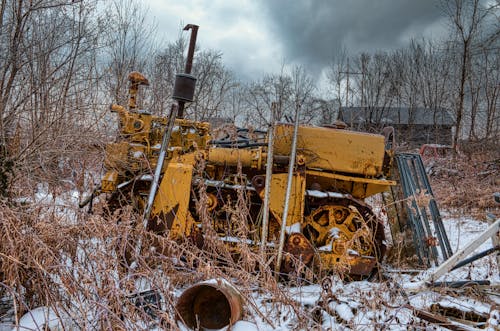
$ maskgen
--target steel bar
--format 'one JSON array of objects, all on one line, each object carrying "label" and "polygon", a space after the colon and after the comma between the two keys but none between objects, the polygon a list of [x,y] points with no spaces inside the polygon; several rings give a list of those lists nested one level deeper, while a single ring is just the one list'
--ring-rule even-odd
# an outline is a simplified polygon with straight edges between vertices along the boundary
[{"label": "steel bar", "polygon": [[475,286],[479,285],[484,286],[488,286],[492,283],[488,280],[462,280],[460,281],[447,281],[437,282],[426,284],[430,287],[442,287],[459,288],[469,286]]},{"label": "steel bar", "polygon": [[[407,154],[410,161],[412,177],[415,179],[415,186],[413,191],[413,195],[415,199],[416,204],[418,205],[416,198],[416,194],[423,192],[422,187],[420,184],[422,181],[422,177],[427,175],[424,173],[418,171],[417,167],[416,160],[420,159],[420,154]],[[428,219],[427,214],[426,206],[419,206],[419,217],[425,227],[426,231],[426,238],[433,237],[433,233]],[[438,263],[438,252],[436,246],[430,246],[430,250],[432,254],[432,259],[437,266]],[[444,256],[442,260],[444,260],[448,257]],[[440,238],[438,235],[438,241]]]},{"label": "steel bar", "polygon": [[264,262],[265,260],[265,250],[267,243],[268,230],[269,216],[269,208],[270,190],[272,174],[273,163],[274,139],[274,122],[276,103],[272,103],[270,119],[268,129],[268,142],[267,155],[265,185],[264,197],[263,206],[263,213],[261,235],[261,247],[260,252]]},{"label": "steel bar", "polygon": [[457,263],[451,270],[454,270],[471,263],[481,258],[489,255],[497,251],[500,251],[500,246],[496,246],[474,255]]},{"label": "steel bar", "polygon": [[[162,169],[166,154],[167,149],[169,144],[177,113],[179,107],[175,104],[172,104],[169,114],[167,125],[162,138],[162,142],[154,175],[147,201],[146,208],[144,209],[142,229],[146,231],[152,208],[158,187]],[[142,244],[142,240],[139,238],[136,246],[135,253],[139,256]]]},{"label": "steel bar", "polygon": [[278,277],[280,272],[282,255],[283,253],[283,247],[284,245],[288,214],[289,200],[291,195],[291,191],[294,171],[295,161],[296,156],[297,144],[299,121],[299,107],[297,107],[295,115],[294,132],[292,142],[290,159],[288,172],[287,185],[285,197],[284,208],[282,218],[282,222],[280,232],[278,251],[276,265],[275,269],[276,273],[276,277]]},{"label": "steel bar", "polygon": [[143,218],[143,226],[145,230],[151,213],[152,207],[156,194],[159,185],[159,181],[168,146],[169,144],[176,117],[178,110],[178,105],[172,104],[168,118],[168,122],[163,135],[162,140],[160,151],[150,191],[148,197],[147,205],[144,211]]}]

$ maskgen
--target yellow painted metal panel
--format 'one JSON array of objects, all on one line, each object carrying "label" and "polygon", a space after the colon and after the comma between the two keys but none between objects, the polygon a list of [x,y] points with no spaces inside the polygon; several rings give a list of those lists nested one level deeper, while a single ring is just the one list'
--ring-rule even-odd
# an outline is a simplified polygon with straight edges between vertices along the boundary
[{"label": "yellow painted metal panel", "polygon": [[258,169],[262,169],[262,148],[246,149],[224,148],[210,148],[208,153],[208,157],[209,161],[213,164],[220,165],[235,166],[240,164],[244,167],[249,167]]},{"label": "yellow painted metal panel", "polygon": [[118,172],[115,170],[108,170],[104,176],[101,181],[101,188],[102,192],[111,192],[115,190],[117,185],[118,176]]},{"label": "yellow painted metal panel", "polygon": [[[306,159],[306,166],[309,168],[315,168],[339,172],[357,174],[368,176],[375,176],[381,174],[385,147],[383,135],[378,135],[352,131],[328,128],[300,126],[298,133],[298,153],[304,155]],[[293,131],[293,126],[286,124],[279,124],[276,128],[276,141],[274,147],[275,155],[289,155]]]},{"label": "yellow painted metal panel", "polygon": [[172,218],[173,220],[169,235],[174,238],[182,236],[189,231],[187,222],[189,201],[193,168],[192,163],[186,162],[170,162],[168,165],[161,182],[153,205],[152,215],[163,215],[163,218]]},{"label": "yellow painted metal panel", "polygon": [[315,182],[321,185],[324,190],[331,190],[341,192],[349,192],[353,197],[363,199],[381,192],[388,190],[390,186],[397,185],[396,181],[383,179],[375,179],[349,176],[313,170],[307,170],[306,174],[309,182]]},{"label": "yellow painted metal panel", "polygon": [[[304,176],[297,174],[293,175],[292,190],[289,202],[288,216],[287,221],[287,227],[298,222],[302,222],[304,208],[305,186],[305,180]],[[284,203],[286,194],[287,178],[288,174],[286,172],[281,174],[273,174],[271,181],[270,196],[269,207],[271,212],[281,224],[284,207]],[[264,195],[264,189],[261,194]]]}]

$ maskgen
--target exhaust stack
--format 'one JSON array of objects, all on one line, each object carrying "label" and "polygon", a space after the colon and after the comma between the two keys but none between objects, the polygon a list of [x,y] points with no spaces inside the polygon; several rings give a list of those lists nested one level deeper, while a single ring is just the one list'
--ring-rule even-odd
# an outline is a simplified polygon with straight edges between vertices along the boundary
[{"label": "exhaust stack", "polygon": [[189,24],[184,27],[183,31],[191,30],[191,34],[189,46],[185,68],[185,73],[177,74],[175,79],[174,86],[173,99],[177,100],[178,104],[178,111],[177,118],[183,118],[184,112],[185,102],[193,102],[196,81],[195,77],[191,75],[194,54],[196,41],[197,36],[198,26],[193,24]]}]

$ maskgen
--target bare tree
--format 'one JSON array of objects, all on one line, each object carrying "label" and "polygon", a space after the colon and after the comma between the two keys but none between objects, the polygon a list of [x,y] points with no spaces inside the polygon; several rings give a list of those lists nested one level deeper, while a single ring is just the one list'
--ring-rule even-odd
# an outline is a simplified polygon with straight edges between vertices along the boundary
[{"label": "bare tree", "polygon": [[500,132],[500,55],[496,52],[491,52],[485,50],[483,54],[483,62],[482,60],[480,69],[482,72],[484,79],[483,95],[484,105],[486,109],[485,120],[485,138],[498,137]]},{"label": "bare tree", "polygon": [[269,74],[264,76],[261,80],[250,83],[247,88],[246,101],[247,109],[247,113],[245,121],[245,125],[253,124],[258,127],[267,127],[272,104],[276,102],[276,107],[274,113],[275,121],[279,121],[286,120],[287,111],[290,103],[290,98],[292,86],[292,80],[284,71],[283,65],[280,74]]},{"label": "bare tree", "polygon": [[109,19],[107,23],[109,32],[106,35],[105,45],[106,57],[108,58],[105,78],[107,87],[112,97],[117,103],[124,104],[126,100],[126,87],[128,74],[132,71],[141,71],[145,70],[148,58],[152,57],[153,51],[153,40],[155,32],[155,28],[146,24],[147,11],[137,0],[127,1],[113,0],[108,3],[108,7],[105,10]]},{"label": "bare tree", "polygon": [[207,120],[211,118],[217,118],[224,115],[224,100],[228,97],[230,90],[237,86],[234,79],[233,74],[230,70],[226,69],[222,62],[222,53],[212,50],[208,50],[198,53],[196,59],[194,73],[197,78],[197,87],[195,93],[193,104],[187,110],[187,115],[195,120]]},{"label": "bare tree", "polygon": [[358,100],[363,110],[362,116],[365,121],[365,130],[374,130],[378,132],[383,124],[386,110],[391,104],[393,100],[391,92],[391,87],[389,61],[388,54],[379,52],[372,55],[365,53],[360,54],[358,58],[356,58],[354,63],[356,70],[360,75],[353,76],[354,84],[357,89]]},{"label": "bare tree", "polygon": [[456,105],[455,109],[456,119],[456,133],[453,140],[453,146],[456,151],[463,126],[465,96],[466,92],[466,83],[471,74],[471,61],[472,51],[479,38],[481,32],[482,26],[486,19],[498,5],[488,8],[484,7],[481,0],[473,0],[469,1],[463,0],[447,0],[442,2],[444,11],[448,17],[455,35],[460,57],[459,68],[459,77],[457,86]]},{"label": "bare tree", "polygon": [[292,89],[291,102],[293,102],[294,111],[298,111],[300,120],[303,123],[311,123],[318,117],[317,110],[313,105],[313,97],[316,87],[312,78],[306,71],[304,67],[296,64],[291,71],[291,77]]},{"label": "bare tree", "polygon": [[246,108],[245,99],[246,87],[243,83],[235,81],[226,98],[225,97],[224,110],[223,114],[233,123],[237,125],[241,125],[245,117]]},{"label": "bare tree", "polygon": [[327,78],[330,85],[332,89],[332,97],[338,99],[340,107],[349,106],[349,100],[348,100],[350,92],[349,89],[350,88],[348,78],[349,73],[350,69],[349,64],[349,57],[345,48],[341,48],[336,54],[332,60],[332,61],[327,69]]},{"label": "bare tree", "polygon": [[146,72],[151,84],[150,88],[149,98],[146,102],[149,110],[158,115],[166,115],[172,102],[173,87],[176,74],[184,71],[184,67],[185,59],[184,54],[187,47],[187,40],[179,33],[179,37],[174,41],[170,43],[162,50],[157,50],[149,64]]},{"label": "bare tree", "polygon": [[[197,49],[194,57],[193,70],[192,74],[197,78],[194,100],[186,109],[185,117],[197,120],[208,120],[215,117],[221,117],[225,116],[225,106],[230,96],[232,90],[238,86],[231,71],[225,67],[222,61],[222,54],[214,50],[203,50]],[[167,106],[172,102],[171,98],[176,74],[184,72],[184,64],[186,60],[184,55],[187,45],[186,39],[181,34],[175,42],[169,44],[164,50],[158,51],[149,67],[149,71],[151,79],[151,99],[149,100],[150,108],[155,114],[162,114],[164,110],[168,109]]]},{"label": "bare tree", "polygon": [[32,1],[1,1],[0,6],[1,17],[0,26],[0,128],[2,145],[9,145],[9,158],[15,162],[17,168],[26,167],[22,178],[29,179],[29,176],[45,175],[53,173],[56,179],[61,166],[60,160],[67,156],[73,141],[69,136],[76,125],[84,125],[85,109],[90,108],[88,96],[96,93],[88,92],[91,87],[88,82],[96,71],[89,64],[95,64],[95,53],[98,33],[94,25],[95,21],[93,16],[95,1],[44,0]]},{"label": "bare tree", "polygon": [[317,100],[314,95],[316,87],[312,78],[306,71],[304,67],[298,65],[294,66],[289,69],[283,64],[279,74],[267,74],[261,80],[253,82],[246,87],[246,96],[245,100],[247,109],[246,124],[252,124],[261,127],[267,126],[270,117],[272,104],[275,103],[274,116],[274,121],[283,121],[292,122],[295,113],[297,109],[301,109],[300,114],[300,122],[305,123],[321,122],[317,119],[321,114],[321,109],[316,106]]}]

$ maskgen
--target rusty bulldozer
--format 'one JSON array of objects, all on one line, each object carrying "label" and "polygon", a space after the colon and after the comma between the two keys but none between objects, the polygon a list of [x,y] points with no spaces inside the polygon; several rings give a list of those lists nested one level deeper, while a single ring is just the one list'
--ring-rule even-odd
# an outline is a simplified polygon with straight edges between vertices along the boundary
[{"label": "rusty bulldozer", "polygon": [[[365,278],[374,273],[386,250],[383,225],[365,199],[388,190],[398,184],[392,173],[395,157],[393,147],[393,131],[387,130],[384,135],[350,131],[339,125],[320,127],[300,125],[295,129],[292,124],[278,123],[273,127],[274,139],[269,144],[270,132],[242,130],[235,130],[232,135],[218,139],[212,137],[209,123],[186,119],[183,115],[185,103],[193,101],[196,79],[190,74],[196,37],[197,26],[189,25],[185,28],[192,30],[185,73],[177,74],[173,96],[177,103],[172,106],[168,117],[159,117],[138,108],[136,97],[140,86],[149,84],[148,80],[137,71],[129,75],[129,101],[127,107],[113,104],[110,111],[118,113],[119,133],[116,141],[107,145],[105,163],[106,172],[95,194],[106,194],[108,204],[111,209],[131,204],[142,216],[144,229],[177,241],[187,241],[203,248],[205,236],[202,218],[208,216],[211,228],[233,253],[238,255],[238,243],[244,241],[269,259],[276,258],[276,249],[280,245],[281,229],[285,229],[282,259],[273,263],[280,266],[278,273],[291,273],[299,265],[328,272],[340,272],[353,278]],[[238,217],[233,211],[241,209],[237,204],[242,193],[245,198],[246,217]],[[242,222],[249,231],[245,238],[238,237],[238,230]],[[264,208],[268,210],[268,218],[264,227],[262,221]],[[205,208],[196,208],[201,201]]]},{"label": "rusty bulldozer", "polygon": [[[199,212],[195,204],[202,199],[194,187],[203,185],[206,208],[219,239],[237,250],[236,222],[247,222],[246,226],[255,237],[246,239],[258,249],[262,238],[261,218],[266,183],[267,142],[265,133],[253,137],[243,137],[246,132],[239,132],[235,139],[213,140],[210,135],[210,124],[181,118],[175,118],[166,150],[161,152],[163,133],[170,120],[135,109],[134,90],[132,87],[129,108],[113,104],[110,110],[118,112],[120,124],[120,139],[107,145],[105,164],[107,171],[101,182],[100,193],[107,193],[109,204],[117,207],[127,204],[135,206],[137,211],[145,215],[145,228],[156,233],[165,235],[174,240],[190,240],[201,247],[204,239]],[[392,161],[391,150],[386,150],[384,136],[328,127],[299,126],[298,130],[296,163],[293,172],[286,224],[286,235],[281,272],[291,272],[296,260],[307,266],[320,265],[323,270],[336,270],[340,266],[351,275],[368,276],[385,253],[383,226],[364,199],[388,189],[395,182],[388,179]],[[293,125],[277,124],[275,128],[274,154],[270,181],[269,222],[265,251],[271,254],[275,251],[284,213],[288,167],[290,160]],[[237,219],[229,211],[238,209],[235,205],[242,190],[248,202],[248,216],[245,220]],[[131,87],[138,85],[137,72],[130,75]],[[159,169],[159,176],[153,176],[151,168]],[[150,194],[156,179],[156,193]]]},{"label": "rusty bulldozer", "polygon": [[[211,137],[209,123],[189,120],[182,117],[185,103],[193,100],[196,79],[190,75],[197,27],[189,24],[185,29],[192,29],[191,40],[185,72],[177,75],[173,95],[178,104],[173,106],[168,117],[155,116],[146,111],[138,109],[136,97],[140,86],[149,84],[148,80],[136,71],[129,75],[129,107],[113,104],[109,110],[118,113],[120,132],[117,141],[106,145],[105,172],[96,194],[106,193],[109,206],[117,208],[125,204],[132,205],[143,215],[145,229],[167,236],[173,240],[190,240],[202,248],[204,239],[197,201],[205,201],[206,209],[218,238],[237,252],[239,239],[234,230],[239,222],[245,222],[253,237],[245,238],[256,250],[261,249],[269,255],[274,255],[282,226],[286,229],[280,272],[289,273],[297,261],[308,267],[318,266],[327,271],[340,270],[350,275],[363,277],[371,274],[385,253],[383,225],[366,202],[366,198],[385,191],[397,183],[390,179],[394,152],[386,136],[346,130],[340,126],[320,127],[300,125],[297,131],[295,157],[291,163],[291,148],[294,131],[293,125],[282,123],[275,124],[270,174],[267,179],[270,192],[268,200],[269,220],[264,235],[261,222],[266,190],[266,164],[270,155],[267,132],[240,130],[231,137],[216,140]],[[239,220],[229,211],[237,210],[238,192],[243,192],[246,198],[248,217]],[[293,164],[290,191],[285,202],[289,164]],[[200,197],[197,189],[202,184],[204,197]],[[282,220],[287,207],[285,225]]]}]

